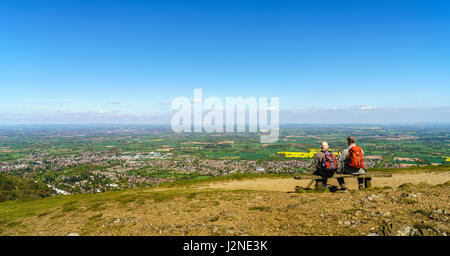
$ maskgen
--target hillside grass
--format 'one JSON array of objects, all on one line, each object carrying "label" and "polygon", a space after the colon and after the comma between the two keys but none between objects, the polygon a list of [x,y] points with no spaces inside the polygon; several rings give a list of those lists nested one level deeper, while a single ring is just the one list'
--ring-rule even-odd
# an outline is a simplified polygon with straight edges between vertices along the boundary
[{"label": "hillside grass", "polygon": [[3,173],[0,173],[0,202],[4,201],[21,199],[34,198],[41,198],[51,196],[52,192],[52,189],[47,187],[47,185],[41,182],[36,182],[32,179],[28,178],[17,177]]},{"label": "hillside grass", "polygon": [[0,202],[0,225],[13,222],[22,218],[37,216],[44,216],[56,212],[63,214],[68,213],[75,210],[80,211],[100,210],[108,207],[107,204],[112,202],[126,205],[125,204],[142,200],[152,200],[156,202],[160,202],[183,196],[193,198],[199,193],[217,193],[222,190],[205,190],[199,191],[188,188],[194,185],[203,184],[213,182],[223,182],[237,180],[264,178],[289,178],[293,175],[279,174],[257,174],[239,173],[226,176],[213,177],[197,180],[182,180],[153,187],[129,189],[120,191],[113,191],[96,194],[87,193],[81,194],[63,195],[59,195],[36,200],[26,199]]},{"label": "hillside grass", "polygon": [[[37,217],[37,218],[49,215],[52,215],[52,218],[58,218],[75,212],[78,213],[95,214],[91,217],[98,215],[98,212],[104,211],[109,209],[114,210],[125,208],[130,203],[135,203],[139,204],[144,201],[151,200],[155,203],[168,201],[179,197],[183,197],[187,199],[192,199],[201,194],[216,194],[226,191],[221,189],[211,190],[179,189],[157,190],[139,188],[120,191],[115,191],[98,194],[61,195],[35,200],[28,199],[24,200],[7,201],[0,203],[0,233],[3,225],[8,227],[14,223],[19,223],[21,219]],[[236,190],[232,192],[250,192],[252,191]]]},{"label": "hillside grass", "polygon": [[[22,224],[21,221],[30,218],[38,218],[49,215],[52,218],[58,218],[76,213],[84,213],[93,218],[97,218],[100,212],[110,209],[117,209],[124,208],[130,203],[134,203],[139,204],[145,201],[151,200],[156,203],[172,200],[178,197],[183,197],[189,200],[195,198],[201,194],[215,194],[224,192],[226,190],[216,189],[205,189],[197,190],[191,186],[213,182],[225,182],[237,180],[255,179],[262,178],[293,178],[292,174],[257,174],[239,173],[231,175],[207,178],[199,180],[183,180],[158,186],[145,188],[138,188],[119,191],[114,191],[97,194],[84,193],[86,194],[60,195],[37,199],[23,199],[0,202],[0,234],[3,229],[19,228]],[[396,169],[370,169],[369,172],[425,172],[450,171],[450,165],[443,165],[439,166],[415,167]],[[234,192],[245,193],[252,192],[249,190],[238,190]]]}]

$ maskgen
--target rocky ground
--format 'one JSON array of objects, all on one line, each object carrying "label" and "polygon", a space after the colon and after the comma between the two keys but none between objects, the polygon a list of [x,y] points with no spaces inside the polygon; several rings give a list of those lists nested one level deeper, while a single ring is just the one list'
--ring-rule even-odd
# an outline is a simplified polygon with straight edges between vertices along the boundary
[{"label": "rocky ground", "polygon": [[[447,235],[450,231],[450,185],[448,172],[419,174],[429,177],[429,183],[412,182],[410,174],[393,178],[391,186],[384,185],[382,179],[374,188],[360,191],[353,188],[348,192],[337,192],[306,190],[301,193],[294,193],[294,179],[260,179],[207,184],[197,186],[160,189],[140,189],[117,192],[110,192],[97,195],[80,195],[62,196],[30,201],[18,201],[4,202],[0,204],[0,235],[7,235],[249,235],[362,235],[366,236],[391,235]],[[273,186],[272,191],[267,187],[280,181],[286,185]],[[401,185],[397,180],[405,181]]]}]

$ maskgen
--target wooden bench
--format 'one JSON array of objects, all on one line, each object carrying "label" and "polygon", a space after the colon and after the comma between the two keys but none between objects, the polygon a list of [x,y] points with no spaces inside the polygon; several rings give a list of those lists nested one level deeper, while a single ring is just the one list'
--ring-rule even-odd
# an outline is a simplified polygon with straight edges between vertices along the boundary
[{"label": "wooden bench", "polygon": [[[392,174],[384,173],[368,173],[359,175],[345,174],[335,174],[331,177],[326,179],[343,178],[361,178],[363,179],[363,183],[365,188],[370,188],[371,186],[371,181],[373,177],[392,177]],[[316,182],[314,187],[318,188],[322,188],[323,186],[323,180],[325,179],[318,175],[306,174],[299,175],[294,175],[294,179],[301,180],[311,180],[311,183],[307,186],[309,187],[314,180]]]}]

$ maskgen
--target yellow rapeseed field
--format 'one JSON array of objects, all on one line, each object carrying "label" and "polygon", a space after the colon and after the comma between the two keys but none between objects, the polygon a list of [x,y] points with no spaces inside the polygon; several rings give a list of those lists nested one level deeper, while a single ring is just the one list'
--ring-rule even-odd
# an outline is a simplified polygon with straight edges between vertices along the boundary
[{"label": "yellow rapeseed field", "polygon": [[[316,153],[320,151],[321,150],[315,149],[309,149],[309,152],[279,152],[276,154],[284,154],[285,157],[294,158],[313,158]],[[332,152],[336,155],[339,155],[339,153],[337,152]]]}]

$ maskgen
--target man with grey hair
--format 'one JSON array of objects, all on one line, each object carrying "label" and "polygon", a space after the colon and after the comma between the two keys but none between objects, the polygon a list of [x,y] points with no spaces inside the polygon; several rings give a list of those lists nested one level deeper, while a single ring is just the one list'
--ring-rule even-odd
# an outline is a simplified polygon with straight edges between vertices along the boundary
[{"label": "man with grey hair", "polygon": [[314,157],[314,164],[315,172],[312,174],[321,176],[323,178],[322,180],[324,188],[326,188],[327,184],[327,179],[332,177],[336,171],[338,166],[335,154],[329,150],[329,146],[327,142],[326,143],[325,141],[321,143],[321,151],[317,152],[315,156]]}]

